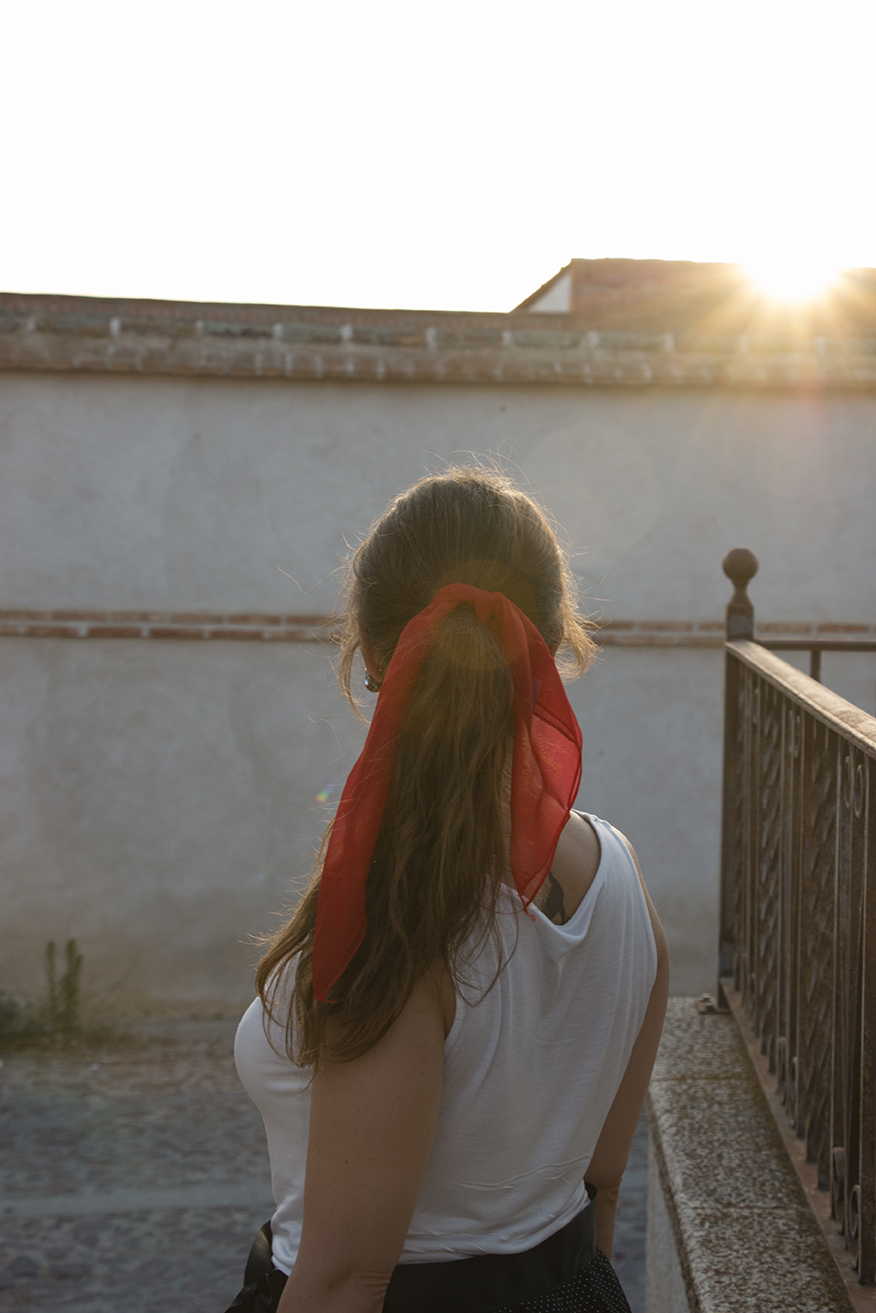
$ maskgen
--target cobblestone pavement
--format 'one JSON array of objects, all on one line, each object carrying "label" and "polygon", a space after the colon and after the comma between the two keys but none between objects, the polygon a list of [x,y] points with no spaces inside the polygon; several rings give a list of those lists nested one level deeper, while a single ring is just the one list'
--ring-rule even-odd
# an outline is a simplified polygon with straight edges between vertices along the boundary
[{"label": "cobblestone pavement", "polygon": [[[243,1263],[254,1232],[273,1210],[262,1121],[238,1082],[232,1059],[233,1021],[159,1023],[138,1028],[129,1041],[86,1050],[9,1052],[0,1071],[0,1311],[30,1309],[71,1313],[163,1313],[176,1308],[191,1313],[221,1313],[239,1288]],[[647,1134],[642,1123],[621,1198],[615,1244],[615,1263],[635,1313],[643,1313]]]},{"label": "cobblestone pavement", "polygon": [[648,1125],[644,1112],[640,1119],[620,1194],[614,1240],[613,1263],[625,1292],[633,1313],[645,1313],[645,1263],[648,1161]]}]

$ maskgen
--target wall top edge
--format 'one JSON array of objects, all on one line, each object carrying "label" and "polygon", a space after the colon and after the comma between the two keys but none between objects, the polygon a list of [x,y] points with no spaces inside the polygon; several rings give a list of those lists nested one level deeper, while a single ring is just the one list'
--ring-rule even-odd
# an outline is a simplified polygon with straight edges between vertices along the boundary
[{"label": "wall top edge", "polygon": [[142,319],[164,318],[193,323],[199,319],[268,324],[285,320],[332,324],[406,324],[419,325],[437,322],[504,323],[509,320],[525,324],[561,324],[572,321],[572,315],[522,313],[518,311],[454,311],[421,309],[230,302],[192,301],[145,298],[117,298],[0,291],[0,313],[27,316],[47,314],[73,314],[97,319],[115,317]]},{"label": "wall top edge", "polygon": [[[876,269],[846,270],[834,293],[815,302],[797,306],[770,302],[753,288],[737,266],[639,261],[572,261],[572,266],[586,295],[573,301],[566,310],[540,310],[527,306],[531,298],[508,311],[443,310],[352,306],[181,300],[0,291],[0,314],[23,316],[69,315],[100,319],[146,320],[169,319],[181,324],[200,320],[269,325],[283,321],[344,325],[422,326],[460,324],[552,330],[566,327],[656,335],[693,333],[716,337],[779,339],[876,337]],[[532,295],[537,301],[544,287]]]},{"label": "wall top edge", "polygon": [[594,326],[573,315],[360,309],[131,300],[0,293],[0,370],[274,378],[326,381],[489,383],[566,383],[609,386],[665,385],[867,389],[876,386],[876,318],[861,321],[854,332],[837,320],[828,332],[816,333],[807,321],[767,322],[741,332],[689,323],[673,328],[652,325]]}]

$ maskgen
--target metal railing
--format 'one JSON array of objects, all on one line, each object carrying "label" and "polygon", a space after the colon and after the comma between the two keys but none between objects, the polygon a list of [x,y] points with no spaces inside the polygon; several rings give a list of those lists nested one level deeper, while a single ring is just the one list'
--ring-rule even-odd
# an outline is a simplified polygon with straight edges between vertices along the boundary
[{"label": "metal railing", "polygon": [[812,1186],[826,1193],[820,1219],[836,1250],[838,1232],[843,1238],[848,1288],[876,1282],[876,719],[826,689],[754,641],[754,614],[745,589],[758,568],[756,556],[742,548],[725,557],[724,568],[736,588],[727,612],[720,957],[721,993],[760,1048],[762,1077],[775,1110],[786,1120],[786,1141],[801,1140]]}]

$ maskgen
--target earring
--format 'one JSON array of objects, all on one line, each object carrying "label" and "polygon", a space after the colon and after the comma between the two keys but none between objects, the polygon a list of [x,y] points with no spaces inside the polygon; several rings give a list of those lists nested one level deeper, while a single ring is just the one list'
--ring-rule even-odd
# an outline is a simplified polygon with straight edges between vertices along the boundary
[{"label": "earring", "polygon": [[366,688],[369,692],[378,693],[382,685],[382,681],[375,680],[367,670],[364,677],[364,683]]}]

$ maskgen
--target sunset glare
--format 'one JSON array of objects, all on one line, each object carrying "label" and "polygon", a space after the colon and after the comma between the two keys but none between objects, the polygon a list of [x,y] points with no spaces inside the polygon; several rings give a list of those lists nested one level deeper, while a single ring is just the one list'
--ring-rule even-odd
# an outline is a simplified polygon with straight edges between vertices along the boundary
[{"label": "sunset glare", "polygon": [[838,266],[822,261],[807,261],[804,256],[781,256],[771,259],[765,258],[746,265],[746,273],[753,284],[768,299],[785,303],[799,304],[815,300],[829,290],[838,278],[840,271]]}]

